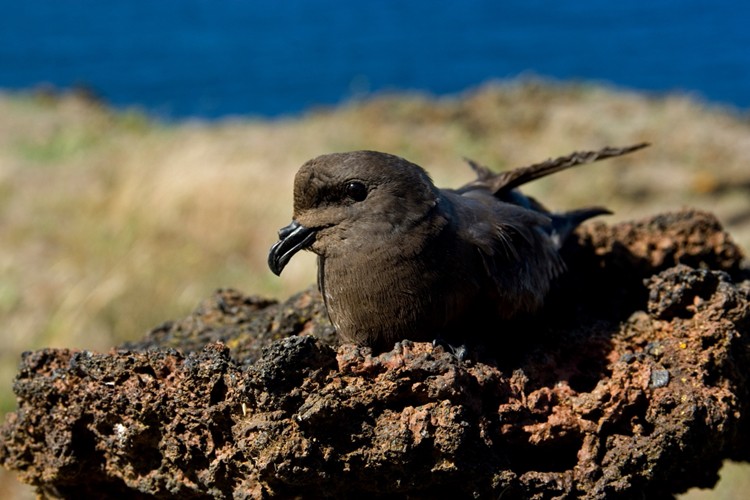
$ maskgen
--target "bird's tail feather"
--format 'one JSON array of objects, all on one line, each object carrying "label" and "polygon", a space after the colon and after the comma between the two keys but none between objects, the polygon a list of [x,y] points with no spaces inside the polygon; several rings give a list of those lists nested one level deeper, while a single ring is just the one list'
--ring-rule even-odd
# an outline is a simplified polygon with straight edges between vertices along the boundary
[{"label": "bird's tail feather", "polygon": [[573,210],[567,212],[550,214],[552,221],[552,230],[551,237],[559,249],[576,227],[586,220],[601,215],[613,214],[606,208],[597,206]]}]

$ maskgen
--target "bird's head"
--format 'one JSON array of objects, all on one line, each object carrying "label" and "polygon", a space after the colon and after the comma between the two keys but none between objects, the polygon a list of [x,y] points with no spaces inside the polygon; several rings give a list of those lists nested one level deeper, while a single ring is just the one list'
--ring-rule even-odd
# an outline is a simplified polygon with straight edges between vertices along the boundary
[{"label": "bird's head", "polygon": [[392,236],[408,230],[425,218],[438,203],[439,195],[427,173],[420,167],[398,156],[372,151],[356,151],[324,155],[306,162],[296,174],[294,185],[294,210],[292,223],[279,231],[279,240],[270,250],[268,264],[273,273],[279,275],[294,254],[303,249],[309,249],[321,256],[334,255],[338,252],[350,252],[386,241]]}]

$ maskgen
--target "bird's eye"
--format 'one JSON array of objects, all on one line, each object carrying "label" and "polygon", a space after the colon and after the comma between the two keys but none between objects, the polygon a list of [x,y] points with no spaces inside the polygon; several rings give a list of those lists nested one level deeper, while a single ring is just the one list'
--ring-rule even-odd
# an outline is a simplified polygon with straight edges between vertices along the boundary
[{"label": "bird's eye", "polygon": [[367,190],[366,186],[362,183],[357,181],[351,181],[346,184],[345,189],[346,196],[357,202],[362,201],[367,197]]}]

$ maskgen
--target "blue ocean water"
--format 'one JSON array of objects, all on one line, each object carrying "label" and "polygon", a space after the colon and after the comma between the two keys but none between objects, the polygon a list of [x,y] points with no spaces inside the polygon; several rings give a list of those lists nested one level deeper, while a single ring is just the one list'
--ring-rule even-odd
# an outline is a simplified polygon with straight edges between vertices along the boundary
[{"label": "blue ocean water", "polygon": [[544,2],[537,0],[417,0],[354,2],[350,0],[24,0],[0,0],[0,89],[30,88],[45,83],[61,88],[83,85],[117,107],[137,106],[165,118],[295,114],[315,105],[328,105],[380,90],[420,90],[440,95],[459,92],[490,80],[509,79],[526,73],[563,80],[594,80],[630,88],[661,92],[679,90],[744,109],[750,108],[750,2],[739,0],[667,0]]}]

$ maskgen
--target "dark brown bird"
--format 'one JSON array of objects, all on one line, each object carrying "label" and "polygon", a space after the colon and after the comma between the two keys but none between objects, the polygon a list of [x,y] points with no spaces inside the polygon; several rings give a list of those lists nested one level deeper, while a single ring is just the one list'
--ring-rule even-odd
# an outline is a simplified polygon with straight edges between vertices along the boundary
[{"label": "dark brown bird", "polygon": [[634,146],[579,153],[497,174],[469,160],[478,179],[458,189],[437,189],[424,169],[400,157],[375,151],[359,151],[324,155],[306,162],[297,173],[294,184],[294,210],[292,223],[279,231],[279,241],[269,250],[269,268],[278,276],[295,253],[304,248],[318,254],[318,282],[329,316],[342,341],[373,347],[375,351],[391,348],[396,341],[448,339],[463,344],[467,339],[453,337],[450,333],[463,331],[467,319],[505,320],[540,309],[554,279],[566,268],[558,251],[567,236],[582,221],[609,211],[596,207],[556,214],[514,189],[524,183],[576,165],[625,154],[647,146],[642,143]]}]

